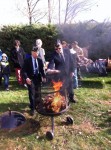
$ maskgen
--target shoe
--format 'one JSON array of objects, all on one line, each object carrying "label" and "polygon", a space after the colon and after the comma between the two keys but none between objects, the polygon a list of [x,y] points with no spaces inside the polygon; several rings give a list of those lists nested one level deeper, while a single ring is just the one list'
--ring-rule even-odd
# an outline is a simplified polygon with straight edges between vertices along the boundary
[{"label": "shoe", "polygon": [[34,110],[31,110],[30,113],[31,116],[35,115],[34,114]]},{"label": "shoe", "polygon": [[74,87],[73,89],[78,89],[78,87]]},{"label": "shoe", "polygon": [[69,100],[70,102],[77,103],[77,101],[73,98]]},{"label": "shoe", "polygon": [[6,88],[5,91],[9,91],[9,88]]},{"label": "shoe", "polygon": [[35,110],[31,110],[30,113],[31,116],[33,116],[37,113],[36,112]]},{"label": "shoe", "polygon": [[26,88],[27,88],[27,84],[22,85]]}]

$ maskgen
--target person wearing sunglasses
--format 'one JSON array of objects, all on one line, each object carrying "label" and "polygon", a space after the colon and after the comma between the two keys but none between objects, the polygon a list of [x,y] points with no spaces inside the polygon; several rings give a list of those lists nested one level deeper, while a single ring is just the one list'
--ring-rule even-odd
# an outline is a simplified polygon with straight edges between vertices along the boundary
[{"label": "person wearing sunglasses", "polygon": [[68,94],[69,101],[75,103],[76,103],[75,96],[74,98],[73,82],[72,78],[73,76],[73,60],[70,52],[69,49],[63,48],[61,43],[60,43],[53,45],[55,46],[55,50],[52,55],[51,59],[50,59],[47,71],[47,74],[53,74],[54,80],[58,80],[63,82]]}]

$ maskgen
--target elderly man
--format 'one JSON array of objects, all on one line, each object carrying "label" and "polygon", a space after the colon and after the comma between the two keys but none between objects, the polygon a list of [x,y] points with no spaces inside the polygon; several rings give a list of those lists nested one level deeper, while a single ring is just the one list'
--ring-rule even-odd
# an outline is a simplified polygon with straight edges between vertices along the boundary
[{"label": "elderly man", "polygon": [[31,115],[35,115],[34,114],[35,111],[34,111],[37,105],[39,104],[40,100],[41,84],[42,80],[43,81],[45,82],[46,78],[45,80],[45,75],[43,67],[44,67],[43,64],[42,60],[39,57],[38,59],[39,51],[37,47],[33,47],[31,51],[31,57],[29,57],[29,58],[25,60],[23,67],[22,72],[27,84],[28,88],[29,95],[30,107],[31,111]]},{"label": "elderly man", "polygon": [[39,52],[39,53],[38,57],[42,59],[44,66],[46,62],[45,59],[45,51],[42,47],[42,40],[40,39],[36,39],[36,47],[38,48]]}]

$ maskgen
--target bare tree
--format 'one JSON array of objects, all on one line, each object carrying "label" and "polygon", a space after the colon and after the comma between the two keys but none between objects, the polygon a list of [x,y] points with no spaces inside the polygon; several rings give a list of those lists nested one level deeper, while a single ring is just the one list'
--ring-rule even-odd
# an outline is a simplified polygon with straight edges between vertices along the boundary
[{"label": "bare tree", "polygon": [[77,15],[79,13],[83,11],[87,11],[88,10],[97,3],[94,1],[93,2],[90,0],[66,0],[65,15],[64,20],[64,24],[67,23],[71,23]]},{"label": "bare tree", "polygon": [[21,8],[18,7],[18,8],[23,14],[23,15],[27,16],[29,20],[29,21],[30,26],[33,22],[34,20],[35,23],[39,21],[45,17],[47,13],[45,10],[40,9],[39,4],[39,2],[42,0],[26,0],[26,5],[28,5],[24,7],[22,11]]},{"label": "bare tree", "polygon": [[[48,23],[51,24],[56,14],[56,9],[55,4],[56,6],[55,0],[48,0]],[[57,3],[58,3],[59,2],[57,2]],[[57,0],[56,0],[56,1],[57,1]]]},{"label": "bare tree", "polygon": [[58,13],[59,17],[59,25],[61,22],[61,1],[59,0],[59,15]]},{"label": "bare tree", "polygon": [[50,25],[51,21],[51,5],[50,0],[48,0],[48,22]]},{"label": "bare tree", "polygon": [[85,11],[90,10],[93,5],[97,3],[94,1],[99,1],[97,0],[64,0],[61,3],[61,0],[47,0],[49,1],[41,0],[25,0],[27,1],[20,0],[21,6],[25,1],[25,7],[24,5],[23,11],[21,11],[21,7],[18,9],[25,15],[23,16],[27,16],[29,20],[29,24],[36,23],[42,21],[46,23],[47,21],[50,25],[52,23],[56,23],[58,22],[59,24],[64,23],[64,24],[68,23],[72,23],[77,15],[82,12]]}]

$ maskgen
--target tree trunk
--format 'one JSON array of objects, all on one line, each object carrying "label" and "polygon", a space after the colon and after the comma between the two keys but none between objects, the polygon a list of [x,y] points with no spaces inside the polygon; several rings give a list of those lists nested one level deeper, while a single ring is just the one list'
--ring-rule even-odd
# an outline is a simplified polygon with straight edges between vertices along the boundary
[{"label": "tree trunk", "polygon": [[51,5],[50,0],[48,0],[48,23],[51,24]]}]

